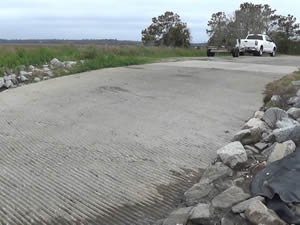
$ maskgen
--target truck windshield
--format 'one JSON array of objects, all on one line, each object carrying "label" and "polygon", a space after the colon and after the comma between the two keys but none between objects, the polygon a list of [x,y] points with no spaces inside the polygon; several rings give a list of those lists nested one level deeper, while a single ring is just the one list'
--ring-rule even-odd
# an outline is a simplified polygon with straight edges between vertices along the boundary
[{"label": "truck windshield", "polygon": [[250,35],[246,38],[249,40],[263,40],[263,37],[260,35]]}]

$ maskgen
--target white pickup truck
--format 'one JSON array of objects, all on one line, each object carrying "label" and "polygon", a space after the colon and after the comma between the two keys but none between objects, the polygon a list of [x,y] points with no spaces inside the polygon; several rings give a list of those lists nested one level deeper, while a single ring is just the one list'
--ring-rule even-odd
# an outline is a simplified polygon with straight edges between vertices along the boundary
[{"label": "white pickup truck", "polygon": [[246,39],[241,39],[237,44],[236,48],[239,48],[239,53],[242,54],[246,52],[251,53],[255,55],[261,56],[265,53],[269,53],[272,57],[276,56],[276,52],[277,48],[276,44],[267,35],[257,34],[249,34]]}]

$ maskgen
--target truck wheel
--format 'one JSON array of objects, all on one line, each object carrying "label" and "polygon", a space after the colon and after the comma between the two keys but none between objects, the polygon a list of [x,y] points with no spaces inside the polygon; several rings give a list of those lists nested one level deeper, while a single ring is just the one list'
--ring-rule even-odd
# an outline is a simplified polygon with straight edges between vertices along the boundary
[{"label": "truck wheel", "polygon": [[263,56],[263,47],[262,45],[258,53],[259,56]]},{"label": "truck wheel", "polygon": [[215,53],[211,52],[211,49],[208,49],[207,52],[207,56],[210,57],[214,57],[215,55]]},{"label": "truck wheel", "polygon": [[272,53],[270,55],[273,57],[277,56],[276,55],[276,48],[274,48]]},{"label": "truck wheel", "polygon": [[240,53],[238,48],[236,48],[232,50],[232,56],[235,57],[239,57]]}]

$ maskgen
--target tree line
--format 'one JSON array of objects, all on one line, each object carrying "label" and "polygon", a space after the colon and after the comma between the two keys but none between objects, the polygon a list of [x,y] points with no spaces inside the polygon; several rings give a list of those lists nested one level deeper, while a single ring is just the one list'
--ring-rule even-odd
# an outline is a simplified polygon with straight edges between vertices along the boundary
[{"label": "tree line", "polygon": [[255,4],[246,2],[246,3],[241,4],[239,9],[235,11],[233,15],[226,15],[225,12],[218,12],[213,14],[208,22],[208,28],[206,31],[209,37],[208,43],[211,45],[215,45],[219,46],[224,45],[234,45],[237,39],[246,37],[249,33],[254,34],[267,34],[278,44],[279,48],[278,50],[284,53],[290,53],[295,47],[299,48],[297,53],[300,53],[300,46],[299,42],[294,42],[295,40],[299,40],[300,34],[300,25],[297,21],[295,16],[289,14],[286,16],[276,14],[276,9],[272,9],[270,5]]},{"label": "tree line", "polygon": [[[245,38],[249,33],[256,34],[266,34],[273,38],[280,48],[278,50],[284,53],[288,53],[294,51],[300,54],[300,43],[294,41],[300,39],[300,25],[297,21],[295,16],[289,14],[286,16],[276,14],[277,10],[271,8],[271,6],[267,4],[255,4],[246,2],[240,5],[240,8],[231,15],[229,15],[224,12],[218,12],[213,14],[208,22],[208,28],[206,31],[209,37],[208,44],[222,46],[233,45],[236,43],[236,39]],[[142,42],[146,45],[162,46],[185,47],[189,47],[191,40],[191,33],[186,23],[182,22],[180,16],[174,12],[167,11],[162,15],[152,18],[152,24],[142,31]]]}]

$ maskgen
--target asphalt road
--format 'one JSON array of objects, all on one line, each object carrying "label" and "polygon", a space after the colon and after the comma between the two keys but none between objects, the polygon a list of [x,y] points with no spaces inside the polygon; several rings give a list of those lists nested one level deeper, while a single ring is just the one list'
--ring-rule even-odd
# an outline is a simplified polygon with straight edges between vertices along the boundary
[{"label": "asphalt road", "polygon": [[182,191],[192,184],[199,176],[201,172],[216,156],[216,150],[229,141],[234,133],[238,131],[243,124],[262,104],[262,93],[267,83],[297,69],[300,65],[300,57],[283,56],[274,58],[268,57],[243,57],[236,59],[230,57],[172,62],[99,70],[51,80],[25,86],[0,93],[0,145],[0,223],[24,225],[41,224],[69,224],[142,225],[164,216],[174,207]]}]

